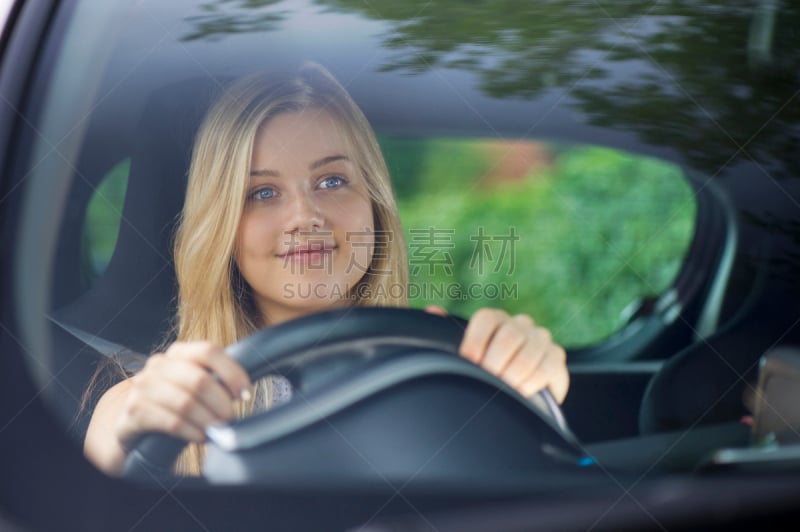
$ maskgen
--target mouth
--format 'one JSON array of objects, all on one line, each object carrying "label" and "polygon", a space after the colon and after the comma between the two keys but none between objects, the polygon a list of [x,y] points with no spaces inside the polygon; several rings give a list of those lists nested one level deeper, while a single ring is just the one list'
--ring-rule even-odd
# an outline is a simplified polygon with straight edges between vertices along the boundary
[{"label": "mouth", "polygon": [[278,255],[278,257],[286,261],[293,261],[316,262],[322,261],[326,257],[331,255],[336,248],[333,244],[311,244],[302,246],[298,246]]}]

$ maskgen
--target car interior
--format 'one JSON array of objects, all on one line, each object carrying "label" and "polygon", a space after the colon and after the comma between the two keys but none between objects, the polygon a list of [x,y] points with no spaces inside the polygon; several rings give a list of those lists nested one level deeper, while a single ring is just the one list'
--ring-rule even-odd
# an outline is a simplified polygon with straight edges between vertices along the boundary
[{"label": "car interior", "polygon": [[[183,201],[186,173],[193,136],[214,94],[214,89],[195,80],[159,91],[151,98],[136,134],[121,227],[116,247],[106,270],[86,291],[51,314],[52,330],[64,376],[68,370],[74,386],[57,388],[53,402],[65,409],[66,418],[75,420],[70,427],[78,438],[84,432],[93,406],[104,388],[99,388],[86,406],[76,405],[103,356],[124,356],[134,367],[142,358],[167,341],[176,291],[171,255],[172,233]],[[53,285],[74,285],[81,274],[82,261],[73,256],[85,221],[84,212],[95,185],[85,182],[73,192],[70,205],[78,210],[74,225],[61,225],[61,248],[71,256],[58,259],[73,268],[59,268],[58,275],[63,277]],[[211,466],[211,471],[252,471],[244,478],[257,481],[252,472],[274,470],[276,464],[295,463],[280,456],[267,453],[271,460],[249,458],[260,467],[238,468]],[[421,386],[444,390],[445,408],[434,421],[449,420],[453,404],[458,404],[459,386],[446,393],[449,375],[444,380],[422,381]],[[400,392],[405,411],[411,414],[419,410],[411,404],[427,394],[411,386]],[[484,393],[464,404],[482,403],[489,397],[484,394],[502,385],[496,379],[489,382],[495,388],[488,388],[482,379],[489,376],[481,372],[472,378]],[[376,372],[359,378],[372,383],[370,395],[386,388],[397,387],[397,383],[384,382]],[[578,462],[585,454],[570,440],[560,443],[571,462]],[[316,336],[303,325],[301,337],[327,342],[332,333],[329,327]],[[418,335],[424,330],[412,313],[412,324],[396,336]],[[355,384],[344,379],[329,396],[345,395]],[[376,422],[376,430],[359,430],[358,434],[383,434],[386,429]],[[308,470],[326,476],[332,473],[312,462]],[[556,439],[575,438],[564,425],[565,434],[550,430]],[[288,449],[312,449],[321,442],[304,445],[289,444]],[[508,408],[498,401],[493,401],[492,412],[501,413]],[[399,318],[386,318],[383,327],[392,330],[392,323],[403,323]],[[367,329],[357,321],[352,327],[366,339]],[[521,449],[530,449],[530,437],[518,440]],[[554,446],[553,439],[546,438],[540,443],[546,450]],[[168,473],[175,454],[158,471]],[[326,456],[323,464],[347,463]],[[452,371],[438,370],[446,374],[464,372],[455,365]],[[353,468],[342,466],[337,475],[344,475]],[[542,460],[528,453],[534,464],[541,464]],[[560,412],[551,397],[549,403],[560,417]],[[535,434],[548,428],[527,427]],[[452,342],[447,351],[456,352],[457,342]],[[418,375],[408,376],[409,380],[426,376],[424,370]],[[411,476],[416,469],[409,466],[405,474]],[[331,356],[344,356],[340,347]],[[364,420],[369,416],[363,413],[352,414]],[[425,345],[414,345],[423,355]],[[305,352],[295,346],[294,356]],[[339,419],[335,426],[342,427],[347,423]],[[140,474],[146,480],[153,470]],[[279,477],[263,476],[275,483]],[[462,333],[465,326],[462,322],[456,330]],[[365,402],[364,396],[350,401]],[[411,456],[428,456],[418,451]],[[379,314],[373,308],[365,314]],[[514,453],[500,453],[508,459]],[[352,343],[359,334],[347,339]],[[282,408],[281,415],[291,418]],[[339,321],[337,331],[345,326]],[[144,459],[147,464],[158,460]],[[288,474],[281,482],[288,482]]]},{"label": "car interior", "polygon": [[[684,501],[718,489],[719,497],[750,486],[737,474],[792,473],[798,464],[798,379],[800,364],[799,188],[796,126],[781,123],[781,142],[758,144],[758,134],[770,127],[758,121],[747,135],[721,139],[725,149],[688,145],[700,120],[682,105],[658,108],[655,133],[631,121],[627,108],[603,116],[596,110],[626,94],[613,77],[591,76],[593,64],[576,81],[550,80],[540,96],[491,94],[467,71],[479,55],[453,63],[393,64],[385,58],[405,44],[401,38],[385,42],[359,28],[339,49],[326,39],[300,41],[289,23],[294,5],[260,25],[221,29],[202,21],[233,8],[231,3],[206,6],[201,17],[178,16],[163,40],[171,42],[169,59],[156,59],[160,41],[136,57],[131,43],[139,44],[174,13],[151,2],[136,14],[147,31],[128,31],[94,63],[60,64],[108,38],[107,32],[81,39],[70,24],[88,12],[101,21],[122,19],[75,1],[67,8],[14,14],[51,34],[28,53],[42,60],[3,86],[8,103],[19,93],[18,112],[0,130],[15,148],[2,161],[13,181],[5,204],[3,234],[18,247],[1,260],[15,320],[23,324],[11,345],[42,355],[21,358],[37,392],[26,404],[43,404],[77,456],[94,406],[114,378],[98,371],[112,357],[133,373],[147,356],[170,343],[177,290],[172,258],[173,233],[182,207],[193,137],[210,103],[241,70],[281,68],[301,57],[320,61],[346,83],[378,134],[414,138],[529,140],[586,144],[669,162],[680,169],[694,200],[690,242],[667,289],[636,295],[614,332],[586,345],[566,346],[572,386],[562,406],[543,392],[530,401],[453,355],[467,316],[425,316],[419,310],[359,309],[351,313],[316,316],[263,331],[229,348],[255,378],[283,374],[300,393],[289,403],[210,432],[203,478],[178,481],[172,474],[173,462],[186,443],[156,434],[143,438],[129,456],[125,480],[109,489],[108,497],[145,493],[117,517],[138,524],[138,515],[182,510],[182,499],[168,499],[171,511],[154,505],[176,486],[185,490],[187,505],[209,522],[226,523],[224,515],[202,514],[206,493],[229,495],[250,525],[270,510],[286,518],[286,527],[308,518],[305,502],[348,525],[369,521],[386,509],[390,517],[407,516],[398,526],[436,524],[439,530],[481,529],[482,521],[448,520],[447,510],[485,500],[501,515],[506,502],[536,495],[544,525],[558,523],[545,509],[560,497],[602,497],[613,491],[645,490],[641,499],[656,506],[680,490]],[[88,210],[114,172],[124,174],[123,203],[112,205],[121,221],[107,265],[95,269],[87,242]],[[796,80],[780,73],[798,62],[796,53],[776,49],[771,69],[750,65],[731,79],[767,102],[787,86],[796,99]],[[722,104],[704,102],[713,130],[744,120],[754,106]],[[622,61],[621,79],[664,81],[665,70]],[[247,43],[258,35],[292,52],[268,58]],[[584,80],[599,94],[581,107],[566,94]],[[621,527],[630,511],[649,513],[635,500],[604,524]],[[84,473],[72,462],[52,488],[73,489],[67,477]],[[648,482],[686,480],[698,483],[650,492]],[[59,142],[44,141],[53,122],[69,130]],[[92,493],[103,493],[107,477],[92,469]],[[192,23],[209,35],[169,33]],[[759,493],[748,504],[783,493],[774,486]],[[351,13],[344,2],[314,16]],[[40,427],[35,449],[54,436]],[[769,17],[757,9],[750,33]],[[684,85],[697,92],[702,80],[689,76]],[[788,38],[785,23],[777,28],[775,42]],[[272,352],[265,365],[247,357]],[[244,40],[222,53],[229,36]],[[647,104],[633,102],[633,115],[647,111]],[[262,2],[253,8],[269,10],[281,2]],[[418,496],[411,505],[402,494],[406,488]],[[44,475],[50,467],[45,459],[34,473]],[[669,114],[680,115],[680,128],[669,121]],[[298,13],[314,22],[308,5]],[[39,502],[27,501],[32,516]],[[373,12],[357,20],[382,18]]]},{"label": "car interior", "polygon": [[[661,467],[653,467],[652,454],[670,447],[672,453],[661,460],[664,469],[696,467],[716,448],[749,445],[749,428],[738,421],[745,412],[743,392],[757,380],[759,356],[775,345],[775,338],[797,319],[785,292],[763,291],[756,281],[734,314],[723,307],[737,294],[709,297],[716,284],[727,285],[732,259],[726,251],[727,240],[713,239],[698,231],[683,268],[671,290],[632,317],[627,327],[598,346],[571,351],[572,390],[563,412],[580,446],[571,450],[573,463],[592,455],[611,468],[636,472],[645,469],[661,472]],[[80,439],[99,391],[82,406],[78,403],[102,356],[127,355],[133,370],[142,357],[168,341],[176,291],[171,255],[172,233],[181,207],[192,140],[204,112],[221,85],[194,79],[161,88],[149,97],[135,132],[131,133],[130,172],[117,245],[105,271],[82,293],[75,292],[85,274],[86,258],[76,255],[84,226],[86,206],[98,184],[88,176],[104,177],[111,163],[128,154],[113,152],[121,146],[108,144],[104,167],[91,168],[100,162],[91,148],[70,192],[69,210],[60,229],[57,277],[53,284],[53,301],[59,303],[49,317],[60,363],[61,387],[48,389],[53,402],[71,422],[71,430]],[[731,223],[718,189],[708,185],[697,193],[705,231]],[[694,265],[719,264],[703,268],[703,277],[696,275]],[[693,437],[687,430],[713,424]],[[640,460],[631,460],[631,447],[638,449]],[[610,363],[602,357],[611,351],[617,358]],[[89,132],[86,143],[101,142]],[[790,334],[780,340],[788,345],[794,337]],[[625,350],[634,353],[626,361]],[[682,445],[671,447],[677,438]]]}]

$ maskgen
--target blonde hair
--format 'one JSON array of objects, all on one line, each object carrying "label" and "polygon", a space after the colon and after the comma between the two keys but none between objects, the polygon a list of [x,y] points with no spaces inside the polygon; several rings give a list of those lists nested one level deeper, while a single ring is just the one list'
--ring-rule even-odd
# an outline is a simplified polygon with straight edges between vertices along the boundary
[{"label": "blonde hair", "polygon": [[[386,249],[373,253],[372,263],[350,294],[354,306],[405,306],[408,269],[405,243],[386,165],[373,131],[366,118],[344,88],[321,66],[305,62],[292,75],[261,74],[244,78],[229,87],[209,110],[196,136],[190,165],[186,197],[175,238],[174,257],[178,285],[177,340],[207,340],[222,345],[228,345],[254,332],[268,322],[268,316],[259,316],[250,288],[239,272],[234,260],[237,231],[244,207],[254,144],[259,129],[278,114],[314,108],[323,109],[334,118],[352,152],[350,156],[362,172],[372,204],[376,246],[386,244]],[[178,464],[182,473],[199,473],[200,450],[191,448]],[[268,379],[254,396],[268,402],[271,395]],[[240,405],[240,415],[252,412],[255,404]],[[403,290],[390,289],[399,285]]]}]

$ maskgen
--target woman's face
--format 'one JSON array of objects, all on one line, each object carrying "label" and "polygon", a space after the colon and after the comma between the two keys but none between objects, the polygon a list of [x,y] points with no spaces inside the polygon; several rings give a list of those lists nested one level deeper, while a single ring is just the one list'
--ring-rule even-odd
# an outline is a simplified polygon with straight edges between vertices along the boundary
[{"label": "woman's face", "polygon": [[374,243],[372,208],[364,179],[351,157],[336,121],[324,109],[313,109],[279,114],[264,124],[255,139],[250,178],[243,214],[239,224],[235,259],[243,276],[252,288],[256,302],[267,323],[274,324],[309,313],[348,304],[349,291],[363,276],[372,258]]}]

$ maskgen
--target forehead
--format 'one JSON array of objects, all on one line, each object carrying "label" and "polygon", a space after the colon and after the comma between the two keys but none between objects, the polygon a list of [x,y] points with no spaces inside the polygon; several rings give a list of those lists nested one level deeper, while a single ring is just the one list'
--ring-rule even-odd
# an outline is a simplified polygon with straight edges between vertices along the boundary
[{"label": "forehead", "polygon": [[337,154],[345,154],[349,152],[346,130],[333,114],[323,108],[309,108],[304,110],[283,112],[269,119],[262,124],[256,134],[253,155],[254,161],[279,160],[288,155],[295,157],[302,155],[307,158]]}]

